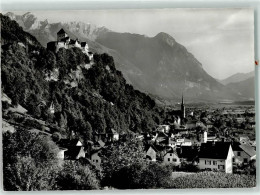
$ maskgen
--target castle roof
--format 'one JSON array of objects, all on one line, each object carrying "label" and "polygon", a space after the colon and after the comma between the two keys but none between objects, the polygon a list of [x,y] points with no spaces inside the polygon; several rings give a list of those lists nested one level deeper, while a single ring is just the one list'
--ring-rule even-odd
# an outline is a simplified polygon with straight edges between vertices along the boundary
[{"label": "castle roof", "polygon": [[81,42],[81,47],[85,47],[87,44],[86,42]]},{"label": "castle roof", "polygon": [[61,30],[56,33],[58,34],[62,34],[66,33],[63,28],[61,29],[59,29]]}]

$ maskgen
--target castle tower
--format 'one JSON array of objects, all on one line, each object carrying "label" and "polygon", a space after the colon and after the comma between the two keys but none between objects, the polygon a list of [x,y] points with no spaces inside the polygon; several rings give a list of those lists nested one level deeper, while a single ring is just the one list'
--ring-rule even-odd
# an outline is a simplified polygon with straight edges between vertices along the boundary
[{"label": "castle tower", "polygon": [[57,40],[58,42],[67,37],[68,37],[68,35],[62,28],[61,30],[57,32]]}]

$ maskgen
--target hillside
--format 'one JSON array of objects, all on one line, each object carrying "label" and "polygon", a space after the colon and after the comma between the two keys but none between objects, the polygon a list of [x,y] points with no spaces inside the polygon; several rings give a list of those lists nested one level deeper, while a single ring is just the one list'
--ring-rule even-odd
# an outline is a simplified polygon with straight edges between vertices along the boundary
[{"label": "hillside", "polygon": [[223,80],[220,80],[221,83],[225,85],[232,83],[235,83],[246,80],[252,77],[254,77],[255,74],[253,70],[252,72],[246,73],[237,73]]},{"label": "hillside", "polygon": [[224,86],[216,81],[216,80],[206,73],[202,65],[192,54],[188,52],[186,48],[180,44],[176,42],[174,38],[165,33],[160,33],[154,37],[148,37],[136,34],[108,32],[98,37],[96,41],[104,46],[117,51],[130,63],[126,65],[127,67],[125,73],[133,83],[133,85],[152,94],[165,98],[170,98],[178,100],[183,91],[186,99],[194,101],[215,101],[224,98],[233,98],[233,94],[226,90]]},{"label": "hillside", "polygon": [[147,37],[142,35],[126,33],[119,33],[113,32],[103,27],[97,27],[92,24],[87,24],[80,22],[56,23],[50,23],[47,21],[40,21],[30,13],[19,16],[8,12],[7,15],[23,26],[24,30],[35,36],[45,47],[47,42],[56,40],[56,33],[61,27],[65,29],[68,34],[72,37],[77,37],[82,41],[87,41],[92,51],[98,53],[107,53],[113,57],[115,62],[116,68],[121,71],[126,81],[137,89],[148,94],[152,94],[160,98],[167,99],[174,102],[179,101],[182,93],[185,92],[185,99],[189,101],[217,101],[225,99],[238,99],[243,98],[231,92],[228,89],[205,72],[202,65],[192,54],[187,51],[185,47],[175,41],[173,37],[165,33],[160,33],[154,37]]},{"label": "hillside", "polygon": [[[127,84],[120,71],[116,70],[112,56],[105,54],[100,55],[98,54],[94,55],[93,65],[90,65],[88,57],[76,48],[66,50],[62,49],[56,54],[53,53],[41,47],[34,49],[34,43],[26,42],[24,47],[20,45],[19,41],[24,39],[21,32],[21,37],[17,40],[2,45],[1,67],[2,83],[2,92],[6,94],[12,101],[12,105],[5,105],[3,118],[9,119],[8,113],[8,109],[19,104],[28,110],[28,114],[34,118],[39,119],[55,127],[51,129],[52,133],[58,130],[66,138],[73,130],[76,136],[85,140],[92,139],[93,133],[98,132],[102,133],[110,130],[113,128],[117,131],[122,134],[129,132],[143,132],[152,130],[158,124],[162,121],[161,114],[162,111],[149,96],[134,89],[131,85]],[[1,15],[1,24],[2,29],[9,29],[5,32],[12,35],[20,28],[17,23],[12,21],[7,17]],[[59,72],[56,79],[48,79],[54,72]],[[50,113],[50,105],[54,103],[55,114]]]},{"label": "hillside", "polygon": [[255,79],[256,78],[252,77],[245,80],[238,82],[234,83],[230,83],[226,85],[228,88],[239,95],[241,95],[247,98],[244,100],[251,99],[255,99],[255,87],[254,89],[255,83]]}]

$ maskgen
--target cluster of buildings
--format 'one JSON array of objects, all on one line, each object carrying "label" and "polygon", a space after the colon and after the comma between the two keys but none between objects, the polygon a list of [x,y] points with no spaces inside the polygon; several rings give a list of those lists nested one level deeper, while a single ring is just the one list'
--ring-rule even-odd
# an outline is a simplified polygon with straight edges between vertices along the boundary
[{"label": "cluster of buildings", "polygon": [[89,48],[87,43],[85,42],[81,42],[77,39],[73,39],[66,33],[64,29],[60,29],[57,33],[57,41],[48,42],[47,45],[47,49],[52,51],[56,53],[60,48],[63,48],[68,49],[76,47],[76,48],[80,48],[82,51],[84,53],[88,55],[90,60],[92,60],[93,56],[93,53],[89,51]]},{"label": "cluster of buildings", "polygon": [[[182,96],[181,110],[175,112],[177,120],[175,118],[174,125],[159,125],[155,132],[147,133],[137,136],[137,138],[143,141],[146,145],[146,159],[154,162],[158,161],[167,164],[172,164],[176,166],[181,166],[184,164],[188,164],[197,165],[200,170],[211,170],[222,171],[228,173],[233,173],[233,165],[247,165],[252,160],[256,159],[256,154],[255,147],[251,145],[250,139],[246,136],[241,136],[237,139],[228,139],[224,136],[217,136],[212,130],[213,126],[213,122],[205,119],[201,120],[198,118],[186,116],[184,101]],[[238,111],[242,114],[242,110]]]},{"label": "cluster of buildings", "polygon": [[[207,128],[203,131],[197,132],[196,138],[187,138],[187,131],[181,131],[178,129],[172,129],[171,125],[159,125],[155,131],[148,133],[136,134],[136,139],[143,142],[144,146],[144,158],[148,161],[157,162],[167,164],[171,164],[178,167],[188,164],[196,165],[200,170],[210,170],[221,171],[227,173],[233,173],[233,165],[247,165],[252,160],[256,159],[256,153],[255,148],[248,143],[247,137],[243,137],[238,141],[227,141],[224,139],[216,139],[208,134]],[[61,159],[76,160],[80,158],[87,158],[93,165],[100,166],[102,162],[102,157],[100,154],[101,150],[105,149],[107,145],[119,140],[119,133],[113,129],[105,133],[100,133],[94,132],[93,137],[95,143],[88,141],[84,148],[83,144],[78,140],[60,140],[57,144],[60,148],[59,156]],[[185,107],[183,99],[180,113],[182,121],[185,117]]]},{"label": "cluster of buildings", "polygon": [[57,146],[59,147],[58,158],[62,160],[78,160],[81,158],[87,159],[92,164],[98,166],[100,166],[102,159],[100,155],[101,150],[105,148],[108,144],[110,144],[119,140],[119,134],[116,130],[112,129],[110,129],[105,133],[101,133],[95,132],[94,134],[94,138],[95,142],[89,141],[87,141],[84,145],[83,142],[78,139],[71,139],[73,138],[65,139],[61,139],[56,142]]}]

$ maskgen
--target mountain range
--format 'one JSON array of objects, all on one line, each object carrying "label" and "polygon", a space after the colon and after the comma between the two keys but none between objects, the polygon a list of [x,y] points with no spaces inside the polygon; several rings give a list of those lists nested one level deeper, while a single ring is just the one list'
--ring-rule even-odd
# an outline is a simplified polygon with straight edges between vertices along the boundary
[{"label": "mountain range", "polygon": [[29,12],[23,15],[16,15],[10,12],[5,14],[17,22],[25,31],[35,36],[40,43],[46,47],[48,41],[56,41],[56,33],[62,28],[73,38],[77,38],[81,41],[87,41],[91,51],[98,53],[107,53],[113,57],[115,62],[116,68],[122,72],[127,82],[132,85],[137,89],[152,95],[156,97],[175,102],[180,100],[182,94],[184,94],[186,101],[218,101],[226,99],[233,100],[242,100],[250,98],[247,93],[243,93],[239,91],[239,84],[234,89],[230,90],[231,85],[226,87],[227,81],[220,82],[213,78],[203,69],[203,65],[182,45],[177,42],[174,38],[166,33],[162,32],[153,37],[148,37],[143,35],[127,33],[122,33],[114,32],[104,27],[98,27],[92,24],[88,24],[81,22],[53,23],[49,23],[48,20],[40,21],[32,14]]},{"label": "mountain range", "polygon": [[254,77],[254,73],[255,75],[254,71],[250,71],[252,72],[244,73],[237,73],[225,79],[219,81],[223,84],[226,85],[227,85],[227,84],[240,82],[248,79]]}]

